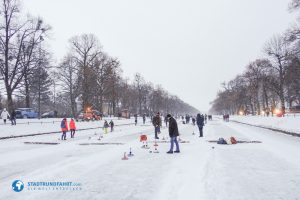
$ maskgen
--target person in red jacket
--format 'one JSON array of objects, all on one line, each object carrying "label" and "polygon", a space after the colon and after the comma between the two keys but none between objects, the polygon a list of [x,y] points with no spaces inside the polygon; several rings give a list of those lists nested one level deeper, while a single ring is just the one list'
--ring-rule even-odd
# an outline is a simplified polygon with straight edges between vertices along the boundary
[{"label": "person in red jacket", "polygon": [[64,118],[61,123],[61,125],[62,135],[61,140],[66,140],[66,132],[68,131],[68,127],[67,120],[68,119]]},{"label": "person in red jacket", "polygon": [[76,128],[75,122],[73,118],[72,118],[69,124],[71,134],[71,138],[74,138],[74,136]]}]

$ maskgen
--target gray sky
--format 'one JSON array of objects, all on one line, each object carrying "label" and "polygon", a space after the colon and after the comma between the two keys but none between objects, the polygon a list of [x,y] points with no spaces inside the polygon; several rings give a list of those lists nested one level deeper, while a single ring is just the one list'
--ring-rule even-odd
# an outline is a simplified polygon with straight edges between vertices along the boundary
[{"label": "gray sky", "polygon": [[133,74],[139,72],[149,81],[159,84],[171,93],[177,95],[182,99],[202,111],[209,110],[209,102],[213,100],[223,81],[228,81],[243,71],[245,66],[251,61],[263,55],[261,50],[265,42],[275,34],[284,32],[296,20],[296,16],[287,12],[288,0],[166,0],[24,0],[23,9],[33,15],[39,15],[53,27],[53,36],[50,42],[55,58],[59,61],[67,51],[68,39],[75,35],[85,33],[93,33],[97,35],[104,49],[108,54],[119,58],[121,62],[124,76],[133,79]]}]

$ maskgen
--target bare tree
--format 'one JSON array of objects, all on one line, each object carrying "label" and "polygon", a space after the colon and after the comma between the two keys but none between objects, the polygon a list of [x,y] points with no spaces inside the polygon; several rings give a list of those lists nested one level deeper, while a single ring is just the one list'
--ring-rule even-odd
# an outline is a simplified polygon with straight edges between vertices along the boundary
[{"label": "bare tree", "polygon": [[81,89],[82,93],[81,96],[84,110],[88,107],[92,105],[91,100],[92,102],[93,96],[92,86],[95,82],[96,81],[92,78],[93,74],[93,70],[92,68],[94,63],[98,56],[102,53],[100,43],[95,35],[89,34],[82,34],[84,35],[76,36],[70,39],[71,49],[73,58],[77,61],[79,67],[79,71],[82,75],[79,80],[80,80]]},{"label": "bare tree", "polygon": [[289,8],[291,11],[298,10],[300,7],[300,0],[292,0],[289,4]]},{"label": "bare tree", "polygon": [[276,75],[276,79],[273,80],[274,85],[276,89],[276,93],[277,93],[280,99],[281,107],[283,113],[285,113],[285,101],[284,88],[285,78],[287,67],[288,62],[290,57],[291,57],[291,50],[289,49],[287,44],[285,40],[280,36],[274,36],[270,41],[266,43],[264,50],[265,53],[269,56],[270,60],[272,63],[271,68],[275,69],[274,70],[274,74]]},{"label": "bare tree", "polygon": [[41,20],[27,19],[23,22],[19,20],[20,18],[20,6],[18,0],[1,0],[0,13],[1,22],[0,27],[0,73],[4,80],[7,98],[8,109],[12,110],[13,106],[13,102],[12,97],[14,91],[18,88],[20,84],[27,72],[29,66],[28,62],[30,62],[28,56],[24,61],[24,54],[32,54],[39,42],[38,38],[39,38],[44,34],[45,30],[41,25]]},{"label": "bare tree", "polygon": [[61,82],[62,89],[67,95],[69,102],[69,103],[71,110],[72,116],[75,117],[77,112],[76,102],[76,98],[77,98],[79,94],[78,85],[78,78],[79,72],[76,60],[70,55],[67,55],[63,60],[59,67],[58,68],[58,75],[59,79]]},{"label": "bare tree", "polygon": [[142,108],[143,96],[142,90],[143,90],[144,81],[145,83],[143,76],[142,78],[141,74],[137,73],[134,76],[134,85],[137,92],[138,104],[139,108],[138,112],[141,116],[142,112]]}]

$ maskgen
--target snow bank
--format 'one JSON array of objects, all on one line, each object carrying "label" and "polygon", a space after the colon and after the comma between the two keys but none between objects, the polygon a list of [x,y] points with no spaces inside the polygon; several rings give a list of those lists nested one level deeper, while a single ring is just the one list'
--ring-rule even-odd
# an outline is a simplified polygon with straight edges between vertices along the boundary
[{"label": "snow bank", "polygon": [[[36,134],[51,132],[61,131],[60,125],[62,118],[53,118],[49,119],[17,119],[17,125],[15,126],[11,126],[10,121],[5,125],[4,126],[3,121],[0,125],[0,138],[4,137],[15,136],[25,135]],[[113,119],[115,126],[119,125],[131,123],[134,123],[134,119],[128,119],[108,118],[104,118],[104,120],[97,121],[81,122],[76,122],[76,128],[78,129],[82,129],[93,128],[102,127],[105,119],[109,122],[109,120]],[[67,118],[68,122],[71,120]]]},{"label": "snow bank", "polygon": [[273,116],[266,117],[268,116],[230,116],[230,120],[234,120],[240,122],[258,126],[262,126],[267,128],[278,129],[283,131],[292,132],[300,134],[300,115],[287,115],[284,117],[279,117]]}]

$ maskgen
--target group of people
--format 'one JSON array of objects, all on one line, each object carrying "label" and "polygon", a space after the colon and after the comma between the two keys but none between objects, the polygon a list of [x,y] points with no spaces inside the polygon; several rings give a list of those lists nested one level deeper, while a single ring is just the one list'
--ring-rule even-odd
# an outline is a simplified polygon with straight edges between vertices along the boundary
[{"label": "group of people", "polygon": [[72,138],[74,138],[76,129],[76,125],[74,120],[72,117],[69,123],[69,127],[68,124],[67,120],[65,117],[61,122],[61,129],[62,133],[61,140],[66,140],[66,134],[70,129],[71,137]]},{"label": "group of people", "polygon": [[193,125],[197,125],[199,130],[199,137],[203,137],[203,127],[207,122],[208,118],[210,120],[212,120],[212,116],[210,115],[205,114],[205,115],[198,113],[196,116],[196,117],[188,115],[185,116],[185,122],[184,120],[184,116],[181,116],[181,120],[182,119],[184,124],[189,124],[190,120],[191,119],[192,119],[192,123]]},{"label": "group of people", "polygon": [[[177,138],[179,135],[178,126],[175,118],[170,115],[172,114],[167,114],[165,118],[166,124],[166,125],[169,124],[169,128],[170,144],[171,144],[170,149],[167,153],[170,154],[176,153],[180,153],[179,142],[178,144]],[[152,123],[154,127],[155,137],[155,139],[159,139],[158,134],[160,133],[160,129],[162,125],[162,122],[159,111],[158,113],[157,111],[156,117],[155,115],[152,119]],[[176,150],[174,151],[173,152],[174,144],[176,145]]]},{"label": "group of people", "polygon": [[[175,153],[180,153],[179,142],[178,144],[177,138],[179,135],[178,127],[176,119],[170,114],[167,114],[165,118],[166,125],[169,124],[169,128],[170,144],[170,150],[166,153],[170,154]],[[187,114],[186,119],[188,124],[191,118],[194,125],[197,124],[199,131],[199,137],[203,137],[203,128],[205,124],[207,121],[208,115],[205,115],[198,113],[196,117],[196,118],[188,116]],[[162,125],[162,122],[159,111],[152,119],[152,123],[154,127],[155,139],[159,139],[158,134],[160,133],[160,129]],[[177,150],[173,151],[174,145],[175,143],[176,149]],[[210,115],[210,120],[212,120],[212,118]],[[181,120],[184,117],[182,116]]]},{"label": "group of people", "polygon": [[[69,123],[69,125],[66,118],[64,118],[61,122],[61,129],[62,133],[61,140],[66,140],[66,134],[70,129],[71,138],[74,138],[76,129],[76,126],[75,121],[72,117],[71,119]],[[108,124],[107,120],[104,121],[103,129],[106,135],[108,133],[108,129],[110,126],[110,131],[113,132],[114,128],[114,123],[112,119]]]},{"label": "group of people", "polygon": [[223,120],[226,122],[229,122],[229,114],[224,114],[223,116]]},{"label": "group of people", "polygon": [[[134,122],[136,126],[138,122],[138,116],[136,113],[134,116]],[[144,125],[146,122],[146,114],[143,114],[142,118],[143,122]]]},{"label": "group of people", "polygon": [[107,120],[105,120],[104,123],[103,128],[105,133],[106,133],[107,135],[109,126],[111,130],[109,131],[113,132],[114,128],[114,123],[112,119],[108,124]]},{"label": "group of people", "polygon": [[7,108],[4,108],[1,114],[1,118],[3,119],[4,124],[6,124],[7,120],[10,120],[11,121],[11,125],[16,125],[16,113],[14,109],[11,113],[10,115],[9,112],[5,109]]},{"label": "group of people", "polygon": [[[167,114],[164,118],[165,125],[169,127],[170,144],[171,142],[170,149],[167,153],[169,154],[174,153],[180,153],[179,144],[177,140],[177,138],[179,135],[178,127],[176,119],[170,114]],[[68,122],[66,118],[63,118],[60,125],[62,133],[61,140],[66,140],[67,135],[66,135],[69,130],[72,138],[74,138],[76,130],[76,126],[75,121],[72,117],[69,123]],[[203,137],[203,127],[206,122],[207,117],[198,113],[196,119],[192,117],[192,121],[194,125],[196,123],[199,129],[199,137]],[[159,112],[157,112],[157,114],[153,117],[152,118],[152,123],[154,127],[155,137],[155,139],[159,139],[158,135],[161,131],[160,129],[162,126],[162,122],[161,117]],[[16,114],[14,110],[10,115],[6,109],[4,108],[1,114],[1,118],[4,120],[4,124],[6,124],[7,118],[11,120],[12,125],[16,125]],[[109,123],[105,120],[104,123],[103,128],[106,134],[107,132],[108,134],[108,129],[110,126],[110,131],[113,132],[114,128],[114,123],[112,119]],[[191,117],[190,116],[186,116],[186,120],[188,124],[189,122]],[[143,118],[143,123],[145,124],[146,119],[146,115],[144,113]],[[137,123],[137,115],[135,115],[135,126]],[[174,145],[175,143],[176,149],[177,150],[173,151]]]}]

